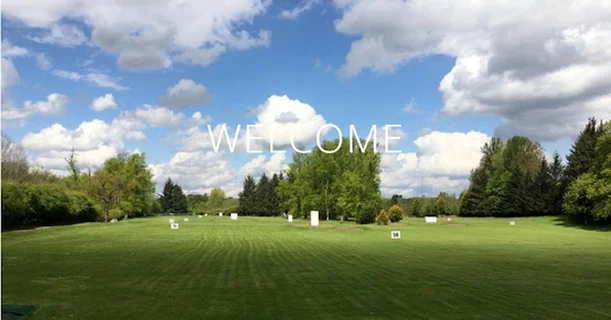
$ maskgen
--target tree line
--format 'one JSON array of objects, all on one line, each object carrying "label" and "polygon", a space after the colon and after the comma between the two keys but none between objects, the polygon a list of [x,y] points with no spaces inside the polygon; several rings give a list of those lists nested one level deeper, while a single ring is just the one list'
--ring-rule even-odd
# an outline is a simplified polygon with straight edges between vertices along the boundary
[{"label": "tree line", "polygon": [[481,148],[483,154],[478,167],[472,170],[470,177],[470,186],[460,197],[460,216],[494,216],[499,217],[520,216],[555,215],[564,214],[585,223],[594,222],[608,222],[611,215],[611,122],[597,122],[595,118],[591,118],[572,146],[565,165],[558,153],[554,153],[551,162],[547,160],[540,144],[522,136],[516,136],[504,141],[498,138],[493,138]]},{"label": "tree line", "polygon": [[278,174],[274,173],[271,179],[263,172],[257,183],[251,175],[247,175],[243,182],[243,189],[238,195],[239,203],[238,214],[248,216],[277,216],[283,213],[281,205],[282,201],[281,196],[278,191],[279,184],[285,179],[282,173]]}]

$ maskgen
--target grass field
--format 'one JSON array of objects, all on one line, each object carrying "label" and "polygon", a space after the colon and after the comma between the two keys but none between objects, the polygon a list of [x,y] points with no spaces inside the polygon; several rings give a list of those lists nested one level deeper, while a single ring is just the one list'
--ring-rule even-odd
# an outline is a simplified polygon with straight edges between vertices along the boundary
[{"label": "grass field", "polygon": [[[611,232],[589,231],[557,225],[553,218],[532,218],[514,219],[517,226],[509,227],[509,219],[474,219],[460,218],[428,226],[420,219],[410,219],[393,226],[359,226],[354,224],[322,221],[319,229],[311,229],[305,220],[296,220],[291,226],[282,218],[241,218],[234,222],[227,217],[191,217],[187,224],[179,217],[180,230],[170,230],[167,217],[122,221],[116,224],[92,224],[56,227],[2,234],[2,303],[30,304],[36,308],[31,319],[431,319],[611,319]],[[390,240],[390,230],[402,230],[402,239]]]}]

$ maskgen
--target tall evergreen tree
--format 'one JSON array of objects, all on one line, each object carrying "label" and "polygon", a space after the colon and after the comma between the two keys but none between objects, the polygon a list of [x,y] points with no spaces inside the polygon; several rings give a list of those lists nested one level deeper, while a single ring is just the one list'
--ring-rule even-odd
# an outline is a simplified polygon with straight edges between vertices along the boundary
[{"label": "tall evergreen tree", "polygon": [[172,190],[172,195],[171,193],[172,199],[171,201],[172,205],[172,212],[181,213],[187,213],[188,211],[188,203],[187,198],[183,191],[181,186],[177,184],[174,184]]},{"label": "tall evergreen tree", "polygon": [[239,203],[238,214],[248,216],[251,215],[256,215],[257,211],[256,202],[256,184],[254,179],[250,174],[244,179],[243,186],[243,190],[238,194],[239,198]]},{"label": "tall evergreen tree", "polygon": [[597,122],[595,118],[590,118],[586,126],[583,131],[581,131],[577,139],[573,145],[567,157],[567,166],[565,172],[565,186],[567,186],[581,175],[588,172],[593,165],[596,157],[596,147],[597,141],[602,132],[602,126],[597,126]]},{"label": "tall evergreen tree", "polygon": [[273,188],[271,182],[264,172],[257,183],[256,192],[256,202],[255,206],[256,210],[256,214],[260,216],[268,216],[272,215],[271,208],[272,208]]},{"label": "tall evergreen tree", "polygon": [[171,178],[167,178],[167,179],[164,184],[163,190],[159,200],[160,200],[161,206],[164,213],[171,213],[174,207],[174,205],[173,201],[175,198],[175,196],[173,196],[174,188],[174,183]]},{"label": "tall evergreen tree", "polygon": [[271,215],[276,216],[280,215],[281,213],[281,207],[280,198],[277,191],[280,179],[279,178],[278,174],[274,173],[270,182],[271,184],[272,190],[271,194],[270,205]]},{"label": "tall evergreen tree", "polygon": [[553,156],[552,162],[549,168],[551,181],[550,193],[551,193],[551,213],[556,215],[562,213],[563,192],[564,174],[565,169],[560,156],[556,151]]}]

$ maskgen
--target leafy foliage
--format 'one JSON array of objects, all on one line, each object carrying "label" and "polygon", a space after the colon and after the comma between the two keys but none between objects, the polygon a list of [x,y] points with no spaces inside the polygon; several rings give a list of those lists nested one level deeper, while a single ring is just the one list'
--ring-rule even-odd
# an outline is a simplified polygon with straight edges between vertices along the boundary
[{"label": "leafy foliage", "polygon": [[400,206],[398,204],[394,204],[388,211],[388,214],[391,222],[398,222],[402,220],[404,216],[404,213]]},{"label": "leafy foliage", "polygon": [[386,210],[382,209],[379,213],[375,218],[376,223],[382,225],[386,225],[390,223],[390,217]]}]

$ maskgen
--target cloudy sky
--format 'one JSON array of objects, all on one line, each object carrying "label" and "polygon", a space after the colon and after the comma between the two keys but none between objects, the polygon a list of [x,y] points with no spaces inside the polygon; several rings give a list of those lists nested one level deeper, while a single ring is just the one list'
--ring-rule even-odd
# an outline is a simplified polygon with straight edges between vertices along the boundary
[{"label": "cloudy sky", "polygon": [[[311,145],[321,124],[336,124],[346,135],[352,123],[361,135],[367,135],[371,125],[401,124],[392,134],[403,138],[390,146],[402,153],[383,155],[382,193],[409,196],[442,191],[459,192],[467,186],[469,170],[480,160],[479,147],[492,136],[525,135],[542,142],[548,153],[567,153],[572,139],[590,116],[611,119],[611,1],[597,0],[518,1],[394,0],[307,0],[303,1],[235,0],[166,1],[4,0],[2,4],[2,130],[25,146],[33,162],[64,175],[66,155],[74,147],[83,166],[99,167],[106,158],[121,152],[144,152],[158,182],[170,176],[191,192],[206,192],[218,186],[235,197],[245,175],[280,171],[291,161],[290,132],[296,128],[295,141],[301,145]],[[254,131],[264,139],[253,142],[266,151],[271,140],[287,153],[245,153],[245,125],[260,124]],[[208,125],[219,135],[224,125],[232,136],[241,125],[235,152],[222,147],[219,153],[213,151]],[[338,133],[329,132],[327,137],[334,138]]]}]

